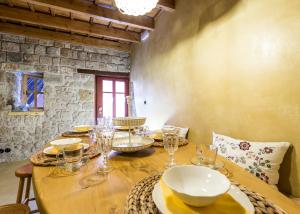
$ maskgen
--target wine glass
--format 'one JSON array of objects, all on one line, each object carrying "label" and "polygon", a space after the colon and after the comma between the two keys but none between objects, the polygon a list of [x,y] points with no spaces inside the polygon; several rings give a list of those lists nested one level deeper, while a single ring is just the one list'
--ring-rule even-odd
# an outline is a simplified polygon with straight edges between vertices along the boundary
[{"label": "wine glass", "polygon": [[174,158],[174,153],[177,151],[178,147],[179,138],[178,135],[179,131],[177,128],[173,127],[164,127],[162,130],[163,134],[163,138],[164,148],[168,153],[169,157],[168,161],[166,165],[166,168],[168,168],[172,167],[176,165]]},{"label": "wine glass", "polygon": [[108,126],[102,128],[97,130],[96,135],[98,137],[96,137],[99,150],[101,152],[103,160],[101,165],[98,170],[98,173],[103,174],[105,174],[111,171],[112,170],[112,166],[109,164],[108,159],[108,155],[111,150],[114,136],[114,130],[112,127]]}]

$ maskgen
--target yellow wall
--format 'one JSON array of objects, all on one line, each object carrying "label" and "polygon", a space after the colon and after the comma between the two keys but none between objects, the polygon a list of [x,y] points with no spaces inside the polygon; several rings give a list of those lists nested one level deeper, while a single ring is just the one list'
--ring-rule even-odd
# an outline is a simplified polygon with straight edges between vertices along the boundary
[{"label": "yellow wall", "polygon": [[261,141],[289,141],[294,145],[294,149],[285,161],[285,169],[281,176],[280,186],[283,191],[289,191],[291,186],[294,195],[300,196],[300,0],[177,0],[176,12],[169,14],[164,13],[159,17],[155,30],[147,41],[134,47],[131,77],[134,84],[135,101],[138,114],[147,116],[150,127],[157,128],[167,121],[170,123],[191,128],[190,137],[196,143],[210,143],[212,130],[238,138]]}]

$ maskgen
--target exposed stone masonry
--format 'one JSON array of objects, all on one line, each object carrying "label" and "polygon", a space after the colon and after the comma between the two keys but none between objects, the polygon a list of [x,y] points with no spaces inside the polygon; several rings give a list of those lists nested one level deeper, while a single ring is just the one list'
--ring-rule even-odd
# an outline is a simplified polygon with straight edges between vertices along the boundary
[{"label": "exposed stone masonry", "polygon": [[[77,69],[89,69],[114,72],[129,72],[130,64],[129,53],[108,49],[104,49],[46,40],[41,40],[22,36],[18,36],[0,33],[1,48],[0,55],[0,153],[0,162],[25,159],[47,142],[77,124],[81,124],[92,123],[94,118],[94,75],[82,74],[77,73]],[[31,115],[14,116],[8,115],[11,110],[12,101],[12,92],[14,83],[13,76],[15,71],[40,72],[44,73],[44,88],[45,92],[44,105],[44,115],[35,116]],[[2,152],[6,148],[11,149],[11,152]]]}]

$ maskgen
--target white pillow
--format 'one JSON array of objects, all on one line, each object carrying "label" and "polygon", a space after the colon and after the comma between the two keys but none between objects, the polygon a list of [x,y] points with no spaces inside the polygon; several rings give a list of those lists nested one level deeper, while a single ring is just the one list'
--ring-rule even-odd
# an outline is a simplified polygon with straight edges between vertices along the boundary
[{"label": "white pillow", "polygon": [[213,144],[218,147],[218,154],[234,162],[238,165],[255,175],[267,183],[272,185],[276,185],[279,179],[279,175],[278,171],[279,169],[285,154],[290,144],[287,142],[252,142],[245,140],[241,140],[218,134],[213,133]]}]

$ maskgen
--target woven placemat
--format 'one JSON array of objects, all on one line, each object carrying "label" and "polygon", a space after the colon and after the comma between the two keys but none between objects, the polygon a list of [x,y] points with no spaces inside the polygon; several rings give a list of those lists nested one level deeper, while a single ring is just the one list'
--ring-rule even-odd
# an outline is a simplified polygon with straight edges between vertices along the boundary
[{"label": "woven placemat", "polygon": [[[160,173],[159,175],[155,175],[149,176],[143,179],[136,184],[131,190],[127,198],[127,203],[125,209],[125,213],[132,214],[146,214],[144,213],[154,214],[159,213],[157,208],[153,201],[152,196],[152,192],[155,185],[161,177]],[[233,182],[233,184],[239,187],[241,191],[243,191],[249,198],[255,209],[255,214],[287,214],[285,212],[268,200],[259,194],[249,190],[245,187],[239,184]]]},{"label": "woven placemat", "polygon": [[[57,162],[55,157],[46,155],[43,152],[43,150],[41,150],[31,156],[30,159],[30,160],[34,165],[41,166],[55,166]],[[97,148],[98,147],[94,145],[90,145],[90,146],[83,154],[83,156],[87,156],[91,159],[99,155],[100,154]]]},{"label": "woven placemat", "polygon": [[[155,139],[155,143],[154,141],[153,146],[158,147],[164,147],[164,145],[163,141],[156,141]],[[180,139],[178,145],[179,146],[183,146],[188,144],[188,140],[186,139]]]}]

